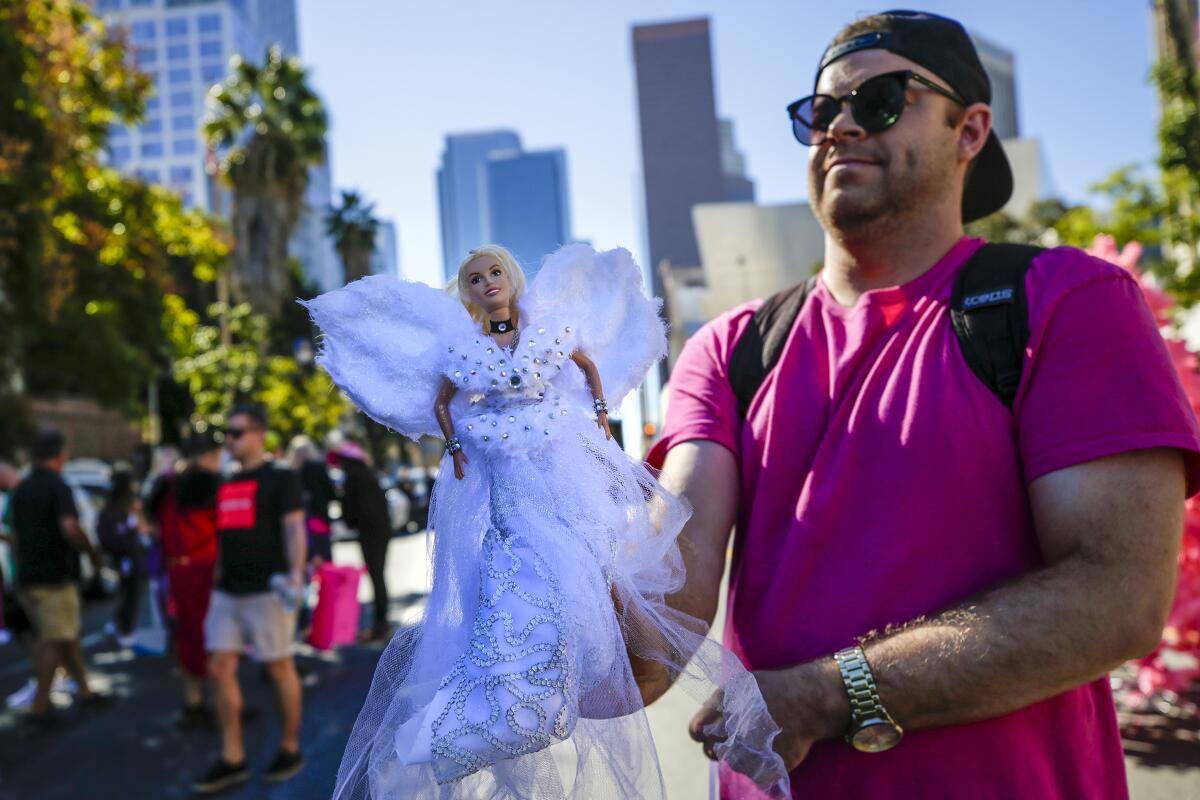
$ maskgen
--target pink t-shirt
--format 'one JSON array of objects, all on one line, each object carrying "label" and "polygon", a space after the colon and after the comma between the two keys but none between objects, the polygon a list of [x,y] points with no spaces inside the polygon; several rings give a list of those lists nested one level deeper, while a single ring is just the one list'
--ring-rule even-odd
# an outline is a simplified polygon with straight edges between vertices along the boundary
[{"label": "pink t-shirt", "polygon": [[[955,275],[983,241],[964,238],[925,274],[902,286],[869,291],[852,307],[839,306],[822,282],[807,301],[773,370],[742,421],[727,376],[728,358],[758,303],[744,305],[712,321],[690,339],[672,372],[666,425],[649,459],[658,464],[674,444],[707,439],[730,449],[740,462],[741,490],[725,640],[751,669],[772,669],[830,655],[869,631],[936,612],[1042,564],[1025,487],[1041,475],[1100,457],[1142,448],[1169,447],[1188,451],[1189,494],[1197,488],[1200,435],[1157,327],[1134,279],[1120,268],[1066,247],[1040,254],[1026,275],[1031,335],[1019,394],[1011,413],[969,369],[952,328],[948,307]],[[999,718],[946,729],[909,732],[897,748],[882,754],[860,754],[840,740],[819,742],[792,776],[795,797],[1126,798],[1124,765],[1111,691],[1103,679]],[[722,780],[724,797],[741,795],[727,774]]]}]

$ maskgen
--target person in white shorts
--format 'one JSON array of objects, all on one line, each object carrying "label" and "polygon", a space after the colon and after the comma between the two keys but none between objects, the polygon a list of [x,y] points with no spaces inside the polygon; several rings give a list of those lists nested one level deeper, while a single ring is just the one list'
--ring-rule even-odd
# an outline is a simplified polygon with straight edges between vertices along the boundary
[{"label": "person in white shorts", "polygon": [[221,755],[211,769],[192,786],[199,793],[213,793],[246,781],[250,776],[241,731],[242,693],[237,677],[238,657],[249,649],[251,657],[265,666],[276,687],[282,716],[280,748],[263,775],[266,781],[283,781],[302,770],[305,760],[299,748],[301,686],[290,650],[296,629],[296,599],[301,595],[306,543],[301,487],[295,473],[265,460],[266,412],[257,405],[236,406],[227,416],[226,446],[242,469],[220,487],[217,502],[218,556],[215,585],[204,626],[209,668],[221,729]]}]

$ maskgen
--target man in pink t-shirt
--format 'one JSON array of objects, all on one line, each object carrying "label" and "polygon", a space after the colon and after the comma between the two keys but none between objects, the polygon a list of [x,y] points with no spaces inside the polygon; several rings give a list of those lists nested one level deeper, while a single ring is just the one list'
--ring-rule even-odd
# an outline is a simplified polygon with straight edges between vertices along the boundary
[{"label": "man in pink t-shirt", "polygon": [[[810,148],[810,200],[826,232],[826,263],[770,372],[743,416],[729,378],[730,356],[759,304],[741,306],[709,323],[689,341],[672,372],[666,426],[649,459],[663,466],[662,482],[687,497],[696,509],[681,539],[689,578],[672,602],[701,619],[713,619],[730,530],[736,522],[725,640],[753,672],[782,731],[775,745],[792,771],[794,797],[1124,798],[1128,790],[1107,672],[1155,647],[1169,606],[1185,496],[1197,489],[1200,435],[1151,314],[1134,280],[1122,270],[1068,247],[1044,251],[1025,273],[1030,337],[1011,410],[970,370],[951,323],[949,309],[954,278],[983,242],[964,236],[962,223],[998,210],[1011,194],[1011,173],[991,127],[987,78],[962,26],[936,16],[892,11],[847,26],[822,58],[815,89],[824,97],[793,105],[794,131]],[[752,796],[736,774],[722,771],[722,797]],[[691,733],[712,752],[702,728],[720,712],[708,710],[692,721]],[[640,676],[647,698],[665,690],[665,676]]]}]

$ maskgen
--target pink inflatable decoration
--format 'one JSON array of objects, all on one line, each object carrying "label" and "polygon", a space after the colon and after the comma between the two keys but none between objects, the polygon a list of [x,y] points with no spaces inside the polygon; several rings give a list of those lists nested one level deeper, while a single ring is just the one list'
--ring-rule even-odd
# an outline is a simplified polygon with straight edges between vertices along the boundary
[{"label": "pink inflatable decoration", "polygon": [[[1172,696],[1185,692],[1200,673],[1200,496],[1187,501],[1175,599],[1158,648],[1149,656],[1136,662],[1135,686],[1125,693],[1124,704],[1131,706],[1143,704],[1167,694]],[[1148,303],[1164,331],[1167,347],[1194,412],[1200,415],[1200,365],[1195,354],[1189,351],[1182,340],[1172,335],[1166,328],[1174,302],[1170,296],[1150,284],[1137,266],[1143,249],[1134,241],[1119,250],[1112,236],[1097,236],[1089,252],[1129,271],[1137,278]]]}]

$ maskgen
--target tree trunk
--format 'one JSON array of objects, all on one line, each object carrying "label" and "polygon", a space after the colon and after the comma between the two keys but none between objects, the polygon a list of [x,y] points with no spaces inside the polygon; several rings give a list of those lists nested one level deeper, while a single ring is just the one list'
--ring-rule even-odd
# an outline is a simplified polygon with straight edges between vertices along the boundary
[{"label": "tree trunk", "polygon": [[281,311],[284,303],[288,301],[289,284],[287,266],[289,240],[297,224],[307,183],[307,174],[303,170],[298,178],[290,182],[277,178],[274,148],[263,138],[257,136],[247,149],[246,159],[234,181],[232,220],[234,239],[232,281],[235,301],[247,302],[256,310],[275,318]]},{"label": "tree trunk", "polygon": [[342,261],[344,273],[344,282],[348,283],[371,274],[371,260],[372,252],[361,247],[352,246],[348,247],[342,247],[337,250]]}]

